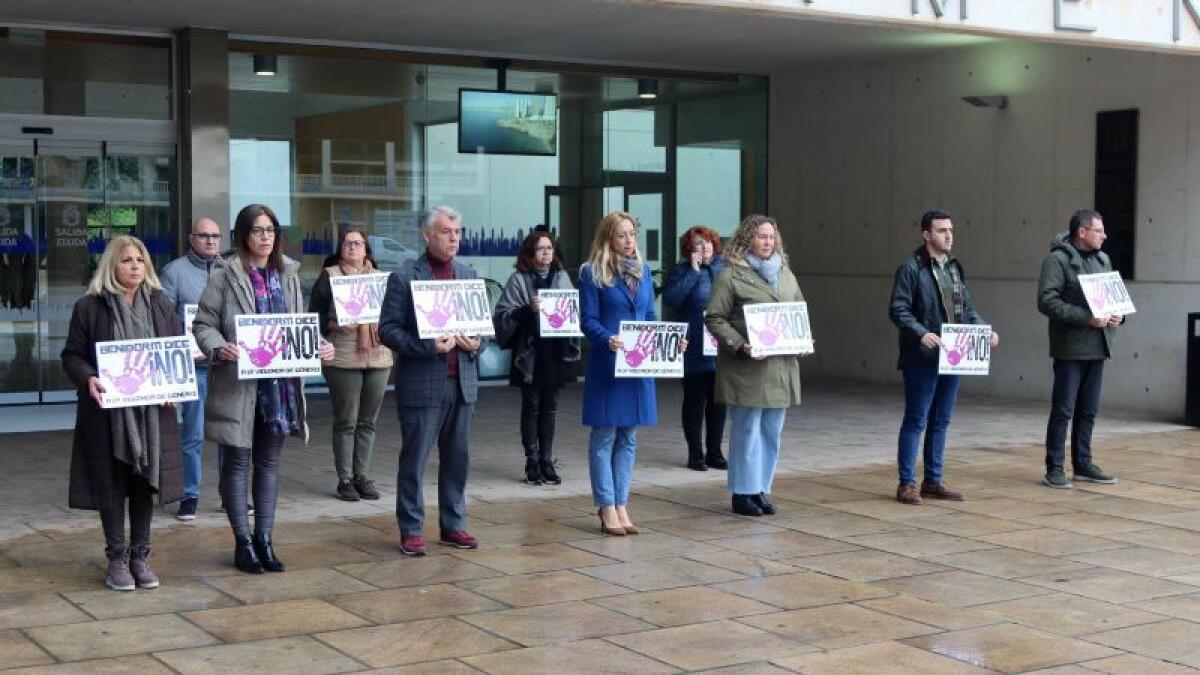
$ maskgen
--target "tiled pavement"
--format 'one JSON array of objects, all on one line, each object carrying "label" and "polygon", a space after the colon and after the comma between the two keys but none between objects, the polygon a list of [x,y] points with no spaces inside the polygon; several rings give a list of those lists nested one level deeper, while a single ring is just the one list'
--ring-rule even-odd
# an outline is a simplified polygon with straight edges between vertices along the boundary
[{"label": "tiled pavement", "polygon": [[[0,667],[20,672],[384,672],[401,673],[512,672],[981,673],[1183,673],[1200,669],[1200,432],[1133,421],[1104,421],[1096,458],[1122,481],[1060,492],[1039,486],[1041,406],[967,398],[962,404],[948,476],[970,501],[907,507],[896,505],[890,451],[899,409],[893,392],[837,390],[793,412],[787,434],[788,467],[775,486],[776,517],[733,517],[719,474],[694,474],[676,466],[680,449],[671,411],[659,429],[644,432],[632,513],[644,533],[624,538],[600,537],[578,454],[563,453],[569,482],[558,489],[520,487],[512,447],[513,392],[487,391],[477,426],[470,527],[484,544],[477,552],[432,548],[425,559],[401,558],[389,501],[394,481],[379,480],[387,495],[381,503],[343,504],[330,499],[325,453],[293,451],[285,464],[284,515],[275,537],[288,573],[253,577],[231,568],[228,531],[209,506],[192,526],[157,515],[154,566],[165,582],[159,590],[119,594],[103,589],[99,536],[93,514],[70,514],[61,506],[66,434],[0,435]],[[581,443],[567,397],[560,448]],[[395,467],[395,442],[386,438],[375,465]]]}]

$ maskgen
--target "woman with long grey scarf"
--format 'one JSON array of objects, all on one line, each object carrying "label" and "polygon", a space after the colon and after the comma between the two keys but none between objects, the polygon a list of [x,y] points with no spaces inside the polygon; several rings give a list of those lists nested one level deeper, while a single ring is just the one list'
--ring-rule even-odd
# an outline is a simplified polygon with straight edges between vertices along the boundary
[{"label": "woman with long grey scarf", "polygon": [[[75,304],[62,357],[64,370],[77,386],[78,402],[71,468],[70,507],[99,510],[105,538],[108,566],[105,584],[118,591],[159,587],[159,580],[148,564],[154,494],[163,505],[182,498],[182,478],[178,428],[171,404],[104,409],[100,406],[107,389],[96,362],[94,343],[181,335],[182,327],[170,301],[165,297],[144,243],[132,236],[121,236],[109,241],[85,295]],[[146,376],[133,367],[128,373],[104,374],[106,379]],[[125,536],[125,511],[129,516],[129,546]]]},{"label": "woman with long grey scarf", "polygon": [[782,431],[788,407],[800,404],[800,381],[798,357],[794,355],[759,356],[751,348],[743,307],[753,304],[805,301],[796,278],[787,266],[788,261],[776,221],[764,215],[750,215],[742,221],[726,249],[727,265],[714,283],[704,322],[719,344],[715,393],[717,400],[729,406],[731,425],[727,478],[734,513],[751,516],[772,515],[777,509],[768,499],[777,465]]},{"label": "woman with long grey scarf", "polygon": [[493,313],[497,342],[501,347],[512,350],[510,385],[521,387],[522,395],[520,431],[525,458],[525,482],[530,485],[561,484],[553,454],[558,394],[563,385],[575,380],[575,369],[581,354],[579,338],[543,337],[540,330],[542,312],[551,315],[559,310],[554,307],[543,307],[540,302],[539,290],[569,290],[574,288],[566,271],[561,267],[552,233],[538,230],[527,235],[521,245],[513,273],[508,280]]}]

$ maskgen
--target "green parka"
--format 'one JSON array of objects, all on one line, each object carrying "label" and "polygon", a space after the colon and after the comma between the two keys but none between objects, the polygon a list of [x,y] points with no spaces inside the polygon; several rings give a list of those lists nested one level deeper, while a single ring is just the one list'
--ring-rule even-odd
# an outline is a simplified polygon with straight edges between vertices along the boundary
[{"label": "green parka", "polygon": [[758,273],[744,262],[730,260],[715,281],[706,311],[705,324],[719,344],[716,369],[715,396],[723,404],[759,408],[786,408],[801,403],[799,357],[794,355],[779,355],[757,360],[740,353],[742,346],[748,343],[748,333],[743,308],[747,304],[805,301],[796,279],[786,264],[780,269],[778,293],[771,288]]},{"label": "green parka", "polygon": [[1113,271],[1108,255],[1101,251],[1083,254],[1071,243],[1069,233],[1062,233],[1053,240],[1050,252],[1043,262],[1038,281],[1038,310],[1049,318],[1048,326],[1050,354],[1053,359],[1074,360],[1102,360],[1110,358],[1115,328],[1092,328],[1088,323],[1092,315],[1078,279],[1079,274],[1091,274]]}]

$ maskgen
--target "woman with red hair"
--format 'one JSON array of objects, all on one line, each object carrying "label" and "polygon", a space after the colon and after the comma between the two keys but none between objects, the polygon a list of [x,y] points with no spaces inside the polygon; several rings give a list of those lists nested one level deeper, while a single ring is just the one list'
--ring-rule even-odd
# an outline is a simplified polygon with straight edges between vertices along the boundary
[{"label": "woman with red hair", "polygon": [[704,355],[704,315],[715,279],[724,267],[719,236],[713,229],[696,225],[686,231],[680,239],[680,261],[669,273],[664,282],[663,301],[677,312],[678,318],[688,322],[688,348],[685,353],[683,387],[682,424],[688,448],[688,468],[698,471],[728,468],[721,447],[726,414],[725,406],[718,404],[714,397],[716,357]]}]

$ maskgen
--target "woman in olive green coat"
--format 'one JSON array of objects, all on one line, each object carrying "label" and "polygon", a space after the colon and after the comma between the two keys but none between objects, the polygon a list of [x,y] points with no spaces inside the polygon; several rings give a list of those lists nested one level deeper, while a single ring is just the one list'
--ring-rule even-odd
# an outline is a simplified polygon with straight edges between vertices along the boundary
[{"label": "woman in olive green coat", "polygon": [[760,215],[752,215],[743,220],[726,250],[727,265],[714,283],[704,322],[719,344],[715,392],[716,399],[729,407],[731,424],[730,449],[728,460],[728,486],[732,494],[733,511],[743,515],[775,514],[776,509],[767,499],[777,465],[780,441],[787,408],[800,403],[800,382],[798,357],[794,355],[752,356],[743,308],[749,304],[805,301],[796,279],[787,266],[787,259],[775,219]]}]

